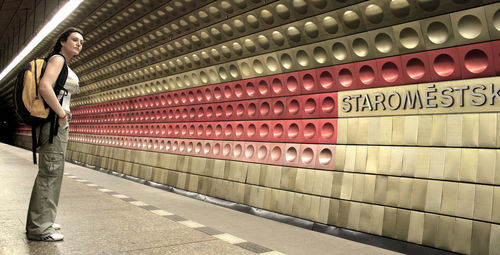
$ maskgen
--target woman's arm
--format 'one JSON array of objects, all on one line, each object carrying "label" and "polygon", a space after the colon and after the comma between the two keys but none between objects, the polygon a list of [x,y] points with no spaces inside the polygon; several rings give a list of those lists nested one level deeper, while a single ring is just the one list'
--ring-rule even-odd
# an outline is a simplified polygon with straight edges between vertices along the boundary
[{"label": "woman's arm", "polygon": [[64,63],[64,59],[61,56],[51,57],[46,66],[44,74],[40,81],[39,88],[39,93],[51,109],[61,118],[65,117],[66,113],[60,104],[55,94],[52,86],[56,81],[63,67]]}]

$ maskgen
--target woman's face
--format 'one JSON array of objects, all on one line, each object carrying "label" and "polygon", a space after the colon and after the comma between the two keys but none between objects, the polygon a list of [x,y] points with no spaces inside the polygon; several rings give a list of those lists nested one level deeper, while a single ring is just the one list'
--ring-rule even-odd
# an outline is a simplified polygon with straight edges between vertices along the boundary
[{"label": "woman's face", "polygon": [[75,56],[79,54],[82,49],[83,44],[84,42],[83,37],[80,33],[76,32],[72,32],[68,37],[66,41],[61,41],[62,49],[63,50],[73,56]]}]

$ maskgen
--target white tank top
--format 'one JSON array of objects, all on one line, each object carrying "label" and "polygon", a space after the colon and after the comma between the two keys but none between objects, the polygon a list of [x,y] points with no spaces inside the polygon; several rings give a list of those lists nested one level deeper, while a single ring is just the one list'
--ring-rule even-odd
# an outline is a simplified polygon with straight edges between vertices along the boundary
[{"label": "white tank top", "polygon": [[[78,76],[74,73],[70,67],[68,65],[68,74],[67,79],[64,85],[64,87],[68,92],[69,93],[65,96],[63,100],[62,107],[65,111],[70,112],[70,103],[71,95],[74,93],[78,93],[79,89],[79,80]],[[59,55],[55,55],[51,57],[50,56],[49,60],[54,57],[56,56],[63,57]],[[61,95],[56,95],[59,100],[63,96]]]}]

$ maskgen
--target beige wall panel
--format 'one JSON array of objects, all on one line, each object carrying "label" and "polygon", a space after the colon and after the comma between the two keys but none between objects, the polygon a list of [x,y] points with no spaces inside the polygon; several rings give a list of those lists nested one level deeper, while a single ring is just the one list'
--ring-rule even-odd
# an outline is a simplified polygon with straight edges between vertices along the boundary
[{"label": "beige wall panel", "polygon": [[366,146],[356,146],[356,154],[355,161],[354,170],[358,172],[365,172],[367,159],[367,153],[368,147]]},{"label": "beige wall panel", "polygon": [[379,158],[379,153],[380,147],[378,146],[368,146],[367,149],[367,156],[366,169],[366,173],[376,173],[378,172]]},{"label": "beige wall panel", "polygon": [[380,144],[391,144],[392,142],[393,122],[393,121],[392,117],[381,117],[380,120]]},{"label": "beige wall panel", "polygon": [[355,230],[359,230],[359,225],[361,209],[361,203],[351,202],[350,203],[350,208],[348,217],[347,228]]},{"label": "beige wall panel", "polygon": [[401,176],[402,172],[403,157],[404,153],[404,148],[402,147],[392,147],[391,156],[390,166],[389,170],[389,174],[394,175]]},{"label": "beige wall panel", "polygon": [[462,115],[450,114],[451,115],[446,115],[447,119],[446,128],[446,146],[461,146],[462,142],[462,135],[463,131],[462,122]]},{"label": "beige wall panel", "polygon": [[330,199],[330,201],[328,213],[328,219],[327,223],[330,225],[333,225],[338,226],[338,220],[340,204],[340,200],[336,199]]},{"label": "beige wall panel", "polygon": [[495,224],[491,224],[491,230],[489,243],[490,245],[489,250],[489,254],[495,255],[500,254],[500,225]]},{"label": "beige wall panel", "polygon": [[403,176],[407,176],[411,177],[415,176],[415,171],[416,159],[417,151],[421,148],[409,147],[405,147],[403,148],[404,152],[402,163],[402,167],[401,174]]},{"label": "beige wall panel", "polygon": [[438,231],[436,233],[436,239],[435,243],[436,247],[447,250],[451,250],[452,248],[453,241],[455,234],[455,218],[441,215],[440,217],[439,215]]},{"label": "beige wall panel", "polygon": [[382,233],[384,221],[384,208],[385,207],[381,206],[374,205],[372,209],[371,222],[370,233],[377,235],[381,235]]},{"label": "beige wall panel", "polygon": [[392,129],[393,132],[391,142],[394,144],[404,144],[405,135],[405,116],[395,116],[391,119],[393,119],[392,124],[393,124]]},{"label": "beige wall panel", "polygon": [[350,127],[348,124],[349,119],[344,118],[340,118],[338,119],[337,138],[337,143],[340,144],[347,144],[348,132],[348,131]]},{"label": "beige wall panel", "polygon": [[442,199],[442,195],[443,183],[444,182],[440,181],[429,180],[427,184],[427,189],[425,203],[425,210],[426,212],[430,212],[439,213],[441,207]]},{"label": "beige wall panel", "polygon": [[494,184],[495,177],[495,173],[497,168],[497,151],[493,150],[485,149],[479,149],[478,152],[478,165],[476,182],[481,183]]},{"label": "beige wall panel", "polygon": [[411,201],[412,204],[411,209],[413,209],[423,211],[425,210],[425,202],[427,189],[427,185],[428,181],[427,180],[415,179],[413,183],[412,197]]},{"label": "beige wall panel", "polygon": [[373,203],[375,198],[375,194],[376,176],[374,175],[363,175],[364,179],[364,183],[363,196],[362,201],[365,202],[369,203]]},{"label": "beige wall panel", "polygon": [[434,146],[445,146],[446,144],[446,123],[447,117],[444,115],[433,115],[432,127],[431,138],[431,144]]},{"label": "beige wall panel", "polygon": [[327,224],[328,220],[330,204],[330,199],[328,198],[321,197],[320,200],[320,207],[318,215],[318,221],[321,223]]},{"label": "beige wall panel", "polygon": [[392,238],[396,238],[397,222],[397,212],[398,210],[396,208],[384,207],[383,226],[382,230],[381,235],[386,236]]},{"label": "beige wall panel", "polygon": [[359,231],[365,232],[368,233],[370,232],[371,225],[371,221],[370,217],[373,215],[372,210],[373,206],[369,204],[367,204],[361,203],[361,210],[359,224]]},{"label": "beige wall panel", "polygon": [[334,169],[336,170],[343,171],[345,167],[346,154],[346,150],[347,146],[343,145],[337,145],[336,148],[335,152],[335,156]]},{"label": "beige wall panel", "polygon": [[423,178],[427,178],[429,176],[430,166],[430,157],[431,149],[426,147],[421,147],[423,148],[417,148],[416,150],[416,154],[417,152],[415,163],[416,163],[415,168],[415,177]]},{"label": "beige wall panel", "polygon": [[376,176],[375,189],[375,196],[374,200],[376,204],[384,204],[386,200],[387,194],[388,177],[386,176]]},{"label": "beige wall panel", "polygon": [[459,183],[458,192],[457,208],[456,212],[456,216],[468,218],[472,218],[473,216],[474,205],[475,191],[475,185],[473,184],[463,183]]},{"label": "beige wall panel", "polygon": [[344,173],[342,178],[342,182],[340,196],[341,199],[350,200],[351,200],[352,192],[352,190],[354,175],[350,173]]},{"label": "beige wall panel", "polygon": [[424,220],[425,216],[424,213],[415,211],[411,211],[410,214],[410,219],[409,223],[408,236],[407,240],[410,242],[416,243],[418,244],[422,244],[422,240],[424,232]]},{"label": "beige wall panel", "polygon": [[472,222],[473,221],[464,219],[458,218],[456,218],[455,225],[455,236],[454,241],[452,247],[453,247],[453,251],[460,253],[470,254],[471,247],[472,231]]},{"label": "beige wall panel", "polygon": [[332,188],[334,175],[333,172],[327,171],[323,171],[322,174],[323,182],[322,189],[320,195],[328,197],[331,197],[332,193]]},{"label": "beige wall panel", "polygon": [[365,184],[364,183],[364,179],[365,179],[363,174],[353,174],[353,186],[352,191],[351,200],[356,201],[363,201],[364,189]]},{"label": "beige wall panel", "polygon": [[358,137],[359,123],[358,118],[349,118],[347,121],[347,144],[356,144],[357,138]]},{"label": "beige wall panel", "polygon": [[492,210],[492,221],[498,224],[499,222],[500,224],[500,187],[496,186],[494,188]]},{"label": "beige wall panel", "polygon": [[379,159],[378,174],[390,174],[390,170],[389,172],[391,161],[391,151],[392,151],[391,147],[383,146],[379,148]]},{"label": "beige wall panel", "polygon": [[386,200],[384,204],[385,205],[393,206],[397,206],[399,201],[399,199],[400,177],[394,177],[390,176],[388,177],[387,186],[387,191]]},{"label": "beige wall panel", "polygon": [[412,193],[414,180],[410,178],[400,178],[399,185],[400,185],[399,190],[399,198],[398,207],[405,208],[411,208],[412,200]]},{"label": "beige wall panel", "polygon": [[497,129],[498,129],[497,125],[498,121],[497,120],[498,114],[494,113],[490,113],[488,114],[480,114],[478,124],[479,122],[479,144],[483,147],[495,147],[497,146],[496,141],[495,139],[491,139],[498,136]]},{"label": "beige wall panel", "polygon": [[417,145],[418,136],[419,130],[418,128],[419,124],[419,116],[405,116],[404,131],[404,142],[401,144],[410,145]]},{"label": "beige wall panel", "polygon": [[342,186],[343,181],[344,173],[334,172],[333,182],[332,189],[332,197],[335,198],[339,198],[341,194]]},{"label": "beige wall panel", "polygon": [[491,228],[491,224],[482,222],[473,221],[472,226],[472,231],[471,250],[471,254],[487,254],[489,251],[489,245]]},{"label": "beige wall panel", "polygon": [[282,173],[280,187],[283,189],[290,190],[294,190],[295,188],[295,184],[297,176],[297,172],[298,170],[297,168],[289,167],[284,167],[282,170],[281,175]]},{"label": "beige wall panel", "polygon": [[459,180],[459,173],[461,158],[461,149],[457,148],[449,148],[445,150],[445,156],[444,175],[444,179],[449,180]]},{"label": "beige wall panel", "polygon": [[428,177],[434,179],[442,179],[444,175],[445,161],[445,152],[446,151],[441,148],[430,148],[430,158],[429,173]]},{"label": "beige wall panel", "polygon": [[460,170],[459,175],[461,181],[474,182],[476,181],[478,164],[478,150],[474,149],[462,149],[461,160]]},{"label": "beige wall panel", "polygon": [[357,169],[355,169],[356,161],[356,152],[357,146],[346,146],[345,153],[345,164],[343,169],[341,169],[345,171],[348,172],[360,171]]},{"label": "beige wall panel", "polygon": [[369,123],[368,124],[368,139],[367,143],[370,144],[380,144],[380,138],[381,128],[380,130],[381,124],[381,118],[368,118]]},{"label": "beige wall panel", "polygon": [[401,240],[408,240],[410,228],[411,211],[402,209],[397,209],[396,230],[396,238],[400,239]]},{"label": "beige wall panel", "polygon": [[475,147],[479,146],[478,135],[479,137],[479,114],[467,114],[463,116],[463,127],[462,146],[471,147]]},{"label": "beige wall panel", "polygon": [[418,124],[419,122],[418,129],[418,144],[424,146],[428,146],[432,145],[432,130],[433,116],[431,115],[419,115],[418,118]]},{"label": "beige wall panel", "polygon": [[358,131],[355,138],[354,139],[356,140],[356,144],[366,144],[368,143],[368,139],[369,129],[370,128],[369,123],[369,119],[365,118],[358,118]]},{"label": "beige wall panel", "polygon": [[434,247],[436,245],[439,222],[439,215],[438,215],[426,213],[424,215],[424,229],[422,239],[422,244]]},{"label": "beige wall panel", "polygon": [[473,215],[474,219],[485,221],[491,221],[492,217],[491,212],[492,214],[493,198],[493,190],[494,192],[493,186],[479,185],[475,185],[474,211]]},{"label": "beige wall panel", "polygon": [[456,182],[443,182],[442,191],[442,199],[441,204],[440,213],[449,215],[454,216],[456,215],[456,211],[458,199],[458,194],[459,184]]}]

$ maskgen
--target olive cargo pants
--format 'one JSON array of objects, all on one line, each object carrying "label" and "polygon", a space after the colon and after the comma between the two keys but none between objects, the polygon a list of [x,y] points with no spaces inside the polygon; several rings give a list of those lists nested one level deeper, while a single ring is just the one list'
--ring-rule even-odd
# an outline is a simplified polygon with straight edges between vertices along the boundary
[{"label": "olive cargo pants", "polygon": [[39,153],[38,174],[35,180],[28,210],[26,226],[27,237],[30,239],[39,240],[56,232],[52,227],[55,220],[64,170],[65,155],[68,139],[68,132],[70,115],[68,112],[68,123],[64,126],[58,128],[58,133],[54,135],[52,144],[49,143],[49,137],[50,123],[45,123],[39,130],[40,142]]}]

